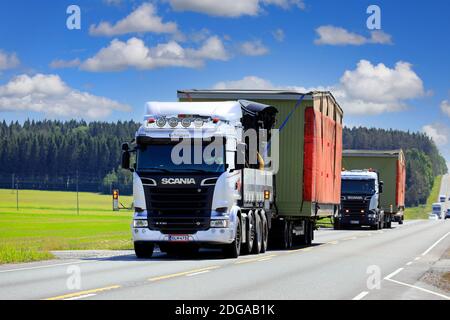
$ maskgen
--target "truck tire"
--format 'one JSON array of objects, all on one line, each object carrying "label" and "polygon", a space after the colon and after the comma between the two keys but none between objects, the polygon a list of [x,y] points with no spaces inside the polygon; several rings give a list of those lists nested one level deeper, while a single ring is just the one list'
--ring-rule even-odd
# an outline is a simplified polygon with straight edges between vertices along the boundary
[{"label": "truck tire", "polygon": [[224,257],[234,259],[239,257],[241,249],[242,239],[242,228],[241,221],[240,217],[237,217],[237,222],[236,220],[237,225],[236,232],[235,240],[230,244],[224,246],[223,249]]},{"label": "truck tire", "polygon": [[246,228],[247,233],[246,242],[242,247],[242,254],[251,254],[253,251],[253,247],[255,242],[256,234],[256,228],[255,215],[251,210],[248,214],[248,222]]},{"label": "truck tire", "polygon": [[265,253],[267,251],[268,247],[268,241],[269,231],[267,218],[264,212],[262,212],[262,220],[263,226],[262,228],[263,232],[262,237],[263,235],[262,242],[261,253]]},{"label": "truck tire", "polygon": [[255,212],[255,220],[254,218],[255,224],[255,234],[253,246],[252,250],[252,254],[257,254],[261,253],[263,239],[263,229],[262,220],[259,214],[259,212]]},{"label": "truck tire", "polygon": [[134,250],[136,255],[138,259],[148,259],[152,257],[154,249],[154,243],[148,242],[134,242]]},{"label": "truck tire", "polygon": [[293,238],[292,231],[293,226],[291,222],[292,221],[283,220],[282,225],[281,244],[281,248],[284,249],[291,249],[293,244]]},{"label": "truck tire", "polygon": [[400,225],[403,225],[404,221],[404,217],[403,216],[401,217],[400,218],[398,222]]}]

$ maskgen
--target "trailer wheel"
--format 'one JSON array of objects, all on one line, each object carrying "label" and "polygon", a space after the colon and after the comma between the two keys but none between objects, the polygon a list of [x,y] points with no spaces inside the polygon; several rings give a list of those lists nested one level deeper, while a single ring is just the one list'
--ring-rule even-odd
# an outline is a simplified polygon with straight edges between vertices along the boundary
[{"label": "trailer wheel", "polygon": [[268,247],[268,239],[269,233],[268,222],[266,216],[264,212],[262,212],[262,221],[263,225],[262,230],[263,230],[262,235],[262,242],[261,253],[265,253],[267,251]]},{"label": "trailer wheel", "polygon": [[254,254],[258,254],[261,252],[263,239],[263,229],[262,220],[259,214],[259,212],[255,212],[255,219],[254,217],[255,225],[255,234],[252,253]]},{"label": "trailer wheel", "polygon": [[224,246],[223,251],[224,254],[226,258],[230,258],[234,259],[239,257],[241,249],[242,234],[242,230],[241,221],[240,217],[237,217],[237,222],[236,220],[237,225],[236,232],[235,240],[230,244]]},{"label": "trailer wheel", "polygon": [[248,214],[248,221],[246,230],[247,232],[246,242],[242,247],[242,253],[245,254],[251,254],[253,251],[253,247],[255,242],[256,234],[256,228],[255,215],[251,210]]},{"label": "trailer wheel", "polygon": [[281,241],[282,249],[288,249],[292,248],[293,243],[293,239],[292,232],[293,225],[290,221],[284,220],[283,219],[282,230],[282,234]]},{"label": "trailer wheel", "polygon": [[152,257],[154,249],[154,244],[150,242],[134,242],[134,247],[135,253],[138,259],[148,259]]}]

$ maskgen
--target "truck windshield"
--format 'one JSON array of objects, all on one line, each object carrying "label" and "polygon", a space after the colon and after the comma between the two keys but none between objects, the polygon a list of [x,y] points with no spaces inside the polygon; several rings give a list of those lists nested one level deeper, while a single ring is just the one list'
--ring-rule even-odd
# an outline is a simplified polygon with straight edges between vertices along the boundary
[{"label": "truck windshield", "polygon": [[374,194],[375,192],[375,181],[374,179],[364,180],[359,180],[343,179],[342,182],[342,194]]},{"label": "truck windshield", "polygon": [[436,206],[436,205],[432,207],[433,212],[441,212],[442,208],[441,206]]},{"label": "truck windshield", "polygon": [[225,172],[224,146],[212,148],[205,144],[198,146],[197,152],[193,147],[186,147],[186,152],[180,151],[180,148],[173,150],[177,146],[173,144],[156,144],[152,145],[140,146],[137,153],[137,171],[144,171],[179,172]]}]

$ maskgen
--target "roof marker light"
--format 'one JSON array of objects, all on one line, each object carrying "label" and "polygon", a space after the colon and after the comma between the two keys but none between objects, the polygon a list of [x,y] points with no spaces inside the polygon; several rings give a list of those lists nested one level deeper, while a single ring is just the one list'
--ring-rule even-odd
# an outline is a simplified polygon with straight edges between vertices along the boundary
[{"label": "roof marker light", "polygon": [[167,122],[166,118],[162,117],[163,118],[159,118],[156,123],[158,127],[162,128],[163,127],[167,124]]},{"label": "roof marker light", "polygon": [[178,124],[178,118],[172,117],[174,118],[170,118],[169,121],[169,123],[170,127],[175,128]]},{"label": "roof marker light", "polygon": [[183,118],[183,121],[182,119],[181,123],[184,128],[187,128],[191,126],[192,120],[189,118]]}]

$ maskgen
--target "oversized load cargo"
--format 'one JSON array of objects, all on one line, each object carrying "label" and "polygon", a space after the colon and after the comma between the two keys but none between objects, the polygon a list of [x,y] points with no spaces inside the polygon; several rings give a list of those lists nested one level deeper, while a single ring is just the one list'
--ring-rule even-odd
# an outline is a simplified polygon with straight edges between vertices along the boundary
[{"label": "oversized load cargo", "polygon": [[385,151],[363,150],[343,150],[343,168],[346,170],[357,170],[372,169],[377,171],[380,175],[380,179],[383,183],[383,192],[381,196],[381,207],[385,213],[394,215],[394,221],[398,221],[403,218],[403,213],[405,206],[406,163],[405,157],[402,150]]},{"label": "oversized load cargo", "polygon": [[275,179],[275,196],[279,216],[314,218],[333,215],[338,209],[340,203],[342,147],[342,131],[343,111],[330,92],[316,92],[302,93],[294,91],[260,90],[183,90],[178,92],[178,99],[185,102],[247,100],[274,106],[277,110],[277,120],[275,128],[280,130],[279,170]]}]

